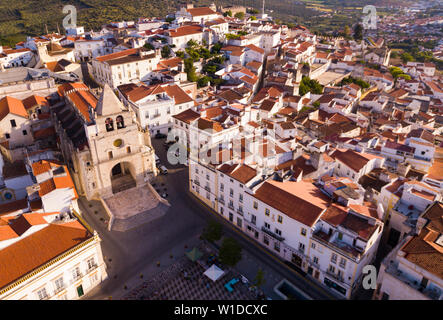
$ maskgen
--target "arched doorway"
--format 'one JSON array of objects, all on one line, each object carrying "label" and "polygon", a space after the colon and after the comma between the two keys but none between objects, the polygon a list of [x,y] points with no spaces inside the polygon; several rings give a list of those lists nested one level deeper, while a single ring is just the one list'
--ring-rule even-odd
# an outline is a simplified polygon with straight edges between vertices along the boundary
[{"label": "arched doorway", "polygon": [[111,175],[111,179],[112,191],[114,194],[134,187],[136,186],[136,181],[134,176],[135,172],[133,170],[133,166],[128,162],[122,162],[115,165],[112,169],[110,175]]}]

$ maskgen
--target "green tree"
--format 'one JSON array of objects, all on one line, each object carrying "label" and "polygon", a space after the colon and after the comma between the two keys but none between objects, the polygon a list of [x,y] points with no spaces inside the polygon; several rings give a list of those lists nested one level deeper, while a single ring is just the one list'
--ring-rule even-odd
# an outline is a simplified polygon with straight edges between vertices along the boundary
[{"label": "green tree", "polygon": [[163,46],[161,50],[161,54],[162,58],[169,58],[171,54],[171,50],[169,46],[168,45],[164,45],[166,46]]},{"label": "green tree", "polygon": [[236,18],[240,20],[243,20],[245,16],[245,13],[243,12],[238,12],[233,16]]},{"label": "green tree", "polygon": [[210,51],[206,48],[205,47],[201,47],[198,51],[199,55],[205,59],[210,59],[208,58],[212,57],[212,55]]},{"label": "green tree", "polygon": [[[223,230],[221,224],[213,220],[211,220],[207,225],[203,231],[202,236],[205,240],[212,242],[214,242],[220,240],[223,234]],[[203,77],[198,80],[198,85],[202,84],[201,87],[206,86],[210,80],[209,81],[209,77]]]},{"label": "green tree", "polygon": [[198,79],[197,84],[198,88],[205,87],[210,83],[211,78],[207,76],[203,76]]},{"label": "green tree", "polygon": [[200,58],[200,54],[195,50],[191,48],[187,48],[185,49],[187,54],[194,60],[192,61],[198,61]]},{"label": "green tree", "polygon": [[235,239],[231,238],[225,238],[220,248],[219,255],[219,257],[222,263],[228,266],[234,267],[241,259],[242,257],[242,249],[241,247]]},{"label": "green tree", "polygon": [[218,42],[214,44],[211,49],[211,53],[216,54],[220,53],[220,51],[223,46],[223,44],[219,42]]},{"label": "green tree", "polygon": [[216,64],[223,64],[225,61],[225,57],[221,55],[219,56],[214,57],[211,61]]},{"label": "green tree", "polygon": [[363,38],[363,26],[359,23],[355,25],[354,30],[354,39],[357,40],[362,40]]},{"label": "green tree", "polygon": [[406,80],[411,80],[411,76],[407,74],[403,74],[405,73],[398,75],[398,78],[402,78]]},{"label": "green tree", "polygon": [[321,94],[323,91],[323,87],[317,80],[309,79],[311,78],[304,76],[306,77],[303,77],[299,87],[299,94],[303,96],[304,95],[308,92],[310,92],[314,94]]},{"label": "green tree", "polygon": [[155,49],[153,45],[150,43],[146,43],[144,44],[146,45],[142,46],[148,50],[154,50]]},{"label": "green tree", "polygon": [[229,10],[227,11],[223,14],[226,18],[226,16],[232,17],[232,12],[233,11]]},{"label": "green tree", "polygon": [[391,74],[394,78],[396,78],[400,75],[404,73],[402,69],[398,67],[391,67],[389,70]]},{"label": "green tree", "polygon": [[228,40],[232,40],[239,39],[240,37],[240,35],[236,34],[229,33],[227,34],[226,35],[226,39]]},{"label": "green tree", "polygon": [[260,287],[265,284],[266,280],[264,276],[264,272],[263,272],[262,268],[259,268],[255,277],[254,281],[254,285],[258,287]]},{"label": "green tree", "polygon": [[188,58],[184,60],[184,70],[187,74],[187,77],[188,81],[192,82],[196,82],[198,79],[198,78],[195,71],[196,71],[195,66],[194,68],[193,62],[194,62],[192,58]]},{"label": "green tree", "polygon": [[217,70],[217,66],[213,64],[209,64],[209,63],[203,66],[203,72],[205,72],[207,74],[214,74]]},{"label": "green tree", "polygon": [[192,39],[187,42],[187,47],[189,48],[193,48],[198,46],[198,44],[194,39],[193,41]]},{"label": "green tree", "polygon": [[176,56],[182,58],[183,60],[185,56],[185,52],[181,51],[177,51],[176,54]]},{"label": "green tree", "polygon": [[414,61],[414,57],[409,53],[407,52],[403,52],[400,57],[404,64],[405,63],[406,63],[410,61]]},{"label": "green tree", "polygon": [[257,20],[258,19],[254,16],[250,16],[250,20],[253,21]]},{"label": "green tree", "polygon": [[176,19],[173,17],[168,17],[164,20],[169,23],[170,23],[174,21]]}]

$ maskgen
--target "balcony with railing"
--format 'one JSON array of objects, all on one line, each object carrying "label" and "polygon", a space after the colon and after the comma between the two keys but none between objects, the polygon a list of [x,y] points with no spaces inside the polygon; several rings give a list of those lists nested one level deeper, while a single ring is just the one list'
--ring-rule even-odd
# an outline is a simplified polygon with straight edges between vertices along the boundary
[{"label": "balcony with railing", "polygon": [[222,197],[219,198],[219,203],[223,204],[224,206],[225,202],[223,197]]},{"label": "balcony with railing", "polygon": [[232,210],[235,210],[234,207],[233,203],[230,202],[228,205],[228,208]]},{"label": "balcony with railing", "polygon": [[329,270],[327,270],[326,273],[327,275],[335,280],[336,280],[344,284],[347,284],[344,279],[343,276]]},{"label": "balcony with railing", "polygon": [[86,273],[90,273],[96,269],[97,269],[98,265],[94,263],[95,264],[90,265],[87,270]]},{"label": "balcony with railing", "polygon": [[54,291],[54,295],[57,294],[66,289],[66,287],[65,283],[60,284],[62,285],[58,285]]},{"label": "balcony with railing", "polygon": [[83,277],[83,274],[82,273],[78,273],[74,275],[73,276],[73,277],[71,281],[70,280],[70,284],[71,284],[77,281]]},{"label": "balcony with railing", "polygon": [[284,241],[285,239],[285,238],[273,232],[264,226],[263,226],[261,230],[270,236],[279,241]]},{"label": "balcony with railing", "polygon": [[238,208],[237,211],[238,214],[242,216],[243,216],[243,209],[242,208]]},{"label": "balcony with railing", "polygon": [[205,186],[204,189],[209,192],[211,192],[211,188],[209,186]]}]

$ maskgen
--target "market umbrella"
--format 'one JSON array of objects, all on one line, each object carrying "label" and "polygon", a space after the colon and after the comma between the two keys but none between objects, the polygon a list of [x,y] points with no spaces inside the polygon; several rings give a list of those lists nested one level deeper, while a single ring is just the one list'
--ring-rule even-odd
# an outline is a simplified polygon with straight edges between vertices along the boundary
[{"label": "market umbrella", "polygon": [[191,251],[187,252],[186,255],[190,260],[194,262],[198,260],[202,255],[202,254],[195,246]]},{"label": "market umbrella", "polygon": [[216,281],[217,280],[223,276],[225,272],[214,264],[211,267],[204,272],[204,275],[211,279],[212,281]]}]

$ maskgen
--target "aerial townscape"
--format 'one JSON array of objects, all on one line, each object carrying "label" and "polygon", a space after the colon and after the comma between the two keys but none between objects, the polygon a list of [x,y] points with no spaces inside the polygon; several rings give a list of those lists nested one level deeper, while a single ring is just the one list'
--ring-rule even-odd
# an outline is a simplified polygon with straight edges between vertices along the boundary
[{"label": "aerial townscape", "polygon": [[0,23],[0,287],[0,300],[439,300],[443,299],[443,6],[440,1],[385,1],[373,1],[378,13],[366,22],[364,4],[357,9],[337,9],[336,1],[305,1],[293,3],[313,15],[303,20],[286,20],[292,10],[259,0],[254,8],[245,1],[232,3],[166,2],[167,16],[109,21],[95,28],[59,21],[56,28],[43,24],[43,32],[26,34],[20,41],[7,40]]}]

